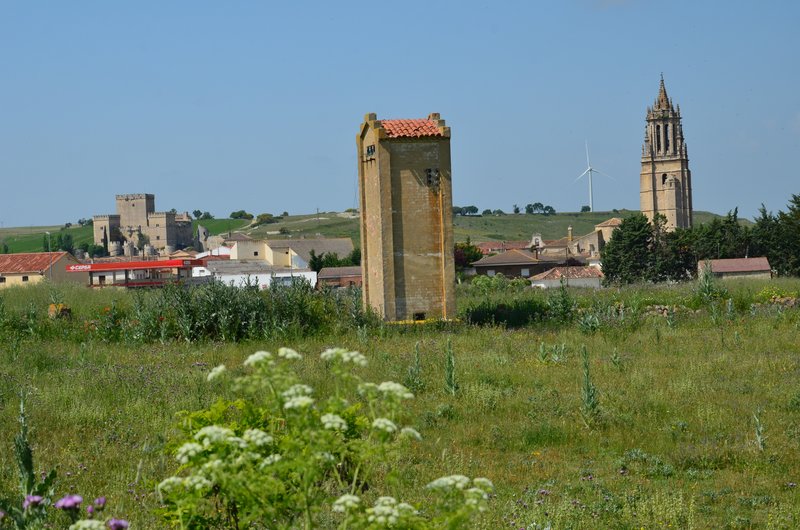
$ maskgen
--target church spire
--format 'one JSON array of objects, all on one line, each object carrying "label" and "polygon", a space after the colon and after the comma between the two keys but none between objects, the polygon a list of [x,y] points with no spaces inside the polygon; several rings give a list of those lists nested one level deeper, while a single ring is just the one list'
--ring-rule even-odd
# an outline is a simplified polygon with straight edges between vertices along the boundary
[{"label": "church spire", "polygon": [[671,103],[667,95],[663,76],[663,72],[661,75],[659,91],[658,97],[656,103],[655,108],[663,110],[668,110],[672,108]]}]

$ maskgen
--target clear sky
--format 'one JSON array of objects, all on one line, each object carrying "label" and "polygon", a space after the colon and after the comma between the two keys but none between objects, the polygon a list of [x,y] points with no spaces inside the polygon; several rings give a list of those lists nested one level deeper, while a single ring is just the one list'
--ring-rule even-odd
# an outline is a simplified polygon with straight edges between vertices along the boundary
[{"label": "clear sky", "polygon": [[646,106],[656,99],[661,71],[674,104],[680,104],[693,179],[695,208],[721,213],[738,206],[742,216],[753,217],[762,201],[771,210],[784,209],[791,193],[799,193],[800,115],[800,2],[582,0],[538,1],[269,2],[265,1],[0,1],[0,222],[5,226],[60,223],[114,210],[115,193],[156,193],[156,209],[206,210],[223,217],[232,211],[308,213],[357,207],[355,136],[365,113],[376,112],[379,118],[416,118],[438,111],[452,128],[454,204],[509,209],[538,201],[571,212],[588,203],[588,183],[573,181],[585,168],[584,140],[588,140],[593,165],[617,179],[595,178],[595,209],[638,208],[640,158]]}]

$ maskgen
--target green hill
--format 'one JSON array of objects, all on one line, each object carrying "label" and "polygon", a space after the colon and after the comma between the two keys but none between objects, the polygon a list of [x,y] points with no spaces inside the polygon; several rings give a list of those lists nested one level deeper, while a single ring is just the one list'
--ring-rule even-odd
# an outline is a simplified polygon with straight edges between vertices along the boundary
[{"label": "green hill", "polygon": [[[568,226],[572,226],[575,236],[590,233],[595,225],[613,217],[626,217],[637,212],[628,210],[621,210],[614,212],[594,212],[588,213],[566,212],[547,216],[540,214],[509,214],[497,216],[456,216],[453,221],[456,241],[465,241],[468,237],[474,242],[494,240],[529,240],[533,233],[540,233],[544,239],[555,239],[566,236]],[[280,239],[284,238],[349,237],[358,247],[360,235],[357,214],[352,212],[320,212],[319,214],[295,215],[278,218],[278,222],[249,228],[249,221],[237,219],[214,219],[199,222],[214,235],[234,231],[240,231],[254,238]],[[76,245],[92,240],[92,226],[66,228],[53,226],[49,227],[29,227],[0,229],[0,240],[8,244],[10,252],[34,252],[43,250],[42,244],[45,231],[50,231],[53,235],[61,229],[72,235]],[[707,223],[720,216],[715,213],[696,211],[693,216],[696,225]],[[743,220],[743,224],[752,224]]]}]

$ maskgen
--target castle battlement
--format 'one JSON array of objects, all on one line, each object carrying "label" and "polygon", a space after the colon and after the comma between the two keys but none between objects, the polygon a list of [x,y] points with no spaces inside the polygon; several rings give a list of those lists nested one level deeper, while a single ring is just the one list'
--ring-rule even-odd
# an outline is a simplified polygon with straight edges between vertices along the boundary
[{"label": "castle battlement", "polygon": [[115,214],[98,214],[100,215],[95,215],[93,216],[93,220],[119,220],[120,216],[121,215]]},{"label": "castle battlement", "polygon": [[154,200],[155,196],[154,194],[150,194],[144,193],[146,194],[121,194],[115,196],[116,200],[140,200],[149,199]]}]

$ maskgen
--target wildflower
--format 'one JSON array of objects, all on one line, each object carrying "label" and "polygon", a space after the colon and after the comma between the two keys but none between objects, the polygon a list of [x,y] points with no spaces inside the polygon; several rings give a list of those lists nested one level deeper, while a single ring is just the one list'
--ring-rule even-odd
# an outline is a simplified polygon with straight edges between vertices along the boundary
[{"label": "wildflower", "polygon": [[346,421],[336,414],[329,413],[325,414],[320,418],[323,424],[324,428],[334,430],[347,430],[347,425]]},{"label": "wildflower", "polygon": [[290,360],[299,360],[303,358],[298,352],[293,349],[289,348],[281,347],[278,351],[278,356],[285,359]]},{"label": "wildflower", "polygon": [[23,509],[26,510],[30,507],[36,507],[40,505],[44,500],[42,496],[36,495],[27,495],[23,503]]},{"label": "wildflower", "polygon": [[174,477],[169,477],[161,482],[158,486],[157,489],[162,492],[168,494],[184,484],[181,478],[172,476]]},{"label": "wildflower", "polygon": [[367,360],[365,356],[359,352],[353,351],[349,351],[343,348],[329,348],[322,352],[320,356],[322,360],[328,361],[339,360],[344,363],[351,363],[360,366],[366,366]]},{"label": "wildflower", "polygon": [[212,484],[209,480],[204,477],[195,475],[191,475],[183,481],[184,486],[189,490],[203,491],[211,488]]},{"label": "wildflower", "polygon": [[246,359],[243,364],[246,366],[256,366],[263,363],[272,364],[272,354],[268,352],[264,351],[257,351]]},{"label": "wildflower", "polygon": [[261,463],[259,467],[262,470],[269,466],[279,462],[283,457],[279,454],[273,454],[264,458]]},{"label": "wildflower", "polygon": [[296,396],[298,397],[293,397],[286,401],[284,405],[284,409],[297,409],[306,408],[313,404],[314,400],[307,396]]},{"label": "wildflower", "polygon": [[377,418],[373,421],[372,426],[374,428],[383,431],[387,433],[392,433],[397,431],[397,427],[395,423],[390,420],[386,418]]},{"label": "wildflower", "polygon": [[0,521],[2,521],[2,520],[6,515],[6,513],[1,510],[0,511]]},{"label": "wildflower", "polygon": [[365,382],[358,385],[358,391],[360,395],[369,397],[373,396],[377,394],[378,386],[374,383],[369,382]]},{"label": "wildflower", "polygon": [[127,520],[113,518],[108,521],[107,525],[110,530],[125,530],[129,528],[129,524]]},{"label": "wildflower", "polygon": [[221,364],[212,369],[209,373],[207,377],[207,381],[212,381],[217,378],[221,376],[226,370],[225,364]]},{"label": "wildflower", "polygon": [[58,500],[53,506],[58,509],[69,510],[77,510],[82,502],[83,502],[83,498],[79,495],[68,495]]},{"label": "wildflower", "polygon": [[243,439],[249,443],[257,447],[262,447],[271,444],[273,440],[272,436],[259,429],[248,429],[243,435]]},{"label": "wildflower", "polygon": [[332,511],[342,513],[358,508],[361,502],[360,498],[357,496],[348,494],[344,494],[335,501],[332,506]]},{"label": "wildflower", "polygon": [[103,510],[105,506],[106,502],[106,497],[102,496],[97,498],[96,498],[93,503],[95,508],[99,511]]},{"label": "wildflower", "polygon": [[294,397],[303,396],[307,396],[311,394],[313,390],[310,386],[303,384],[295,384],[281,394],[285,399],[289,399]]},{"label": "wildflower", "polygon": [[235,434],[229,429],[213,425],[202,427],[194,436],[195,440],[202,442],[203,446],[207,448],[214,444],[225,442],[229,438]]},{"label": "wildflower", "polygon": [[94,506],[90,505],[88,505],[86,509],[86,511],[90,519],[94,514],[95,510]]},{"label": "wildflower", "polygon": [[187,464],[191,459],[199,454],[203,451],[203,446],[197,443],[190,442],[184,444],[178,449],[176,457],[177,461],[182,464]]},{"label": "wildflower", "polygon": [[422,440],[420,433],[416,430],[410,427],[402,427],[400,434],[401,436],[411,438],[417,440]]},{"label": "wildflower", "polygon": [[441,477],[433,481],[425,487],[429,489],[440,489],[447,490],[455,488],[456,489],[463,490],[469,486],[471,480],[467,477],[462,475],[450,475],[452,476]]},{"label": "wildflower", "polygon": [[473,485],[486,491],[490,491],[494,490],[493,483],[488,479],[484,477],[476,477],[473,481]]},{"label": "wildflower", "polygon": [[69,526],[69,530],[106,530],[106,526],[102,521],[89,519],[87,520],[80,520]]},{"label": "wildflower", "polygon": [[385,397],[389,398],[394,397],[398,399],[410,399],[414,397],[412,393],[403,385],[392,381],[386,381],[379,384],[377,388]]}]

